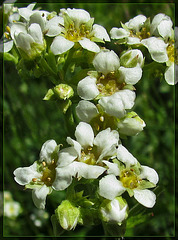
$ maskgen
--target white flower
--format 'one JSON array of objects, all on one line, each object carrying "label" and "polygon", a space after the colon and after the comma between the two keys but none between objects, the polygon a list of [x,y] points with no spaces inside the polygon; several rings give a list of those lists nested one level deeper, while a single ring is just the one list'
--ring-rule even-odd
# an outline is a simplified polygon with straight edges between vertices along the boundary
[{"label": "white flower", "polygon": [[[111,174],[108,175],[101,179],[99,185],[99,194],[103,197],[112,200],[117,196],[121,195],[126,191],[128,191],[129,195],[134,197],[138,202],[146,207],[151,208],[154,206],[156,199],[156,195],[151,191],[146,188],[150,188],[155,187],[158,181],[158,176],[157,172],[153,169],[149,167],[145,166],[141,166],[133,156],[128,152],[129,151],[120,144],[118,149],[119,149],[117,157],[120,161],[125,163],[117,165],[117,163],[113,163],[112,170]],[[111,167],[107,164],[109,171]],[[115,168],[118,171],[114,171]],[[118,170],[119,167],[119,172]]]},{"label": "white flower", "polygon": [[[90,125],[81,121],[76,128],[75,135],[76,141],[68,137],[67,140],[68,144],[72,145],[72,147],[66,148],[59,152],[59,157],[61,160],[58,166],[62,168],[65,164],[69,164],[69,166],[75,170],[73,174],[80,178],[83,177],[89,179],[94,179],[103,173],[106,169],[99,165],[102,165],[102,160],[106,160],[116,155],[116,146],[118,145],[119,135],[116,130],[111,131],[109,128],[98,133],[95,138],[92,129]],[[68,173],[71,174],[71,171]]]},{"label": "white flower", "polygon": [[99,46],[95,43],[94,44],[95,39],[97,41],[110,41],[110,39],[106,31],[102,26],[95,24],[93,26],[93,21],[95,20],[91,18],[89,13],[86,11],[82,9],[77,9],[73,8],[73,9],[68,8],[66,9],[62,9],[60,14],[59,15],[64,18],[64,23],[60,22],[60,25],[59,36],[55,37],[52,43],[50,48],[54,55],[58,55],[64,53],[72,48],[76,42],[78,42],[82,48],[86,49],[89,51],[95,52],[99,52],[100,50]]},{"label": "white flower", "polygon": [[146,22],[147,18],[143,15],[138,15],[124,24],[122,24],[123,28],[118,28],[116,27],[112,28],[110,32],[112,40],[113,39],[122,40],[121,44],[122,43],[127,43],[128,45],[141,44],[141,40],[150,36],[150,32],[144,27],[144,23]]},{"label": "white flower", "polygon": [[141,41],[142,43],[149,51],[153,60],[160,63],[164,63],[164,62],[168,61],[167,48],[168,44],[165,43],[164,40],[156,37],[151,37],[147,39],[144,39]]},{"label": "white flower", "polygon": [[107,49],[101,51],[94,57],[93,64],[96,70],[99,72],[103,73],[105,75],[109,73],[110,72],[117,71],[120,65],[119,58],[115,52],[111,50],[111,51]]},{"label": "white flower", "polygon": [[130,109],[133,107],[135,98],[135,94],[133,91],[126,89],[125,90],[121,90],[118,92],[117,92],[110,96],[102,97],[98,102],[104,109],[105,112],[110,115],[119,118],[123,118],[126,113],[126,109]]},{"label": "white flower", "polygon": [[53,140],[47,140],[43,145],[41,149],[39,161],[34,162],[31,166],[27,167],[23,167],[17,168],[14,172],[15,178],[14,178],[17,183],[21,185],[25,185],[26,188],[30,188],[33,189],[32,192],[32,198],[37,208],[45,209],[46,196],[52,192],[53,191],[51,190],[56,188],[54,187],[59,185],[62,190],[69,186],[70,184],[71,183],[62,182],[57,185],[55,181],[58,177],[57,165],[57,161],[60,162],[60,159],[58,159],[58,147],[55,141]]},{"label": "white flower", "polygon": [[162,39],[167,39],[172,36],[173,29],[172,28],[173,24],[172,21],[169,16],[166,15],[162,13],[158,13],[160,14],[155,15],[150,26],[150,31],[151,35],[160,36],[164,38]]},{"label": "white flower", "polygon": [[115,224],[121,225],[123,221],[127,218],[128,214],[127,212],[128,210],[128,206],[125,200],[121,197],[116,197],[116,198],[110,201],[106,200],[103,201],[100,207],[100,211],[101,215],[103,221],[111,224]]},{"label": "white flower", "polygon": [[38,55],[40,55],[43,50],[44,50],[45,46],[43,35],[40,25],[36,23],[32,23],[26,30],[26,25],[22,23],[14,23],[11,28],[11,35],[12,39],[14,39],[15,44],[19,50],[20,50],[22,55],[26,58],[30,58],[32,59]]}]

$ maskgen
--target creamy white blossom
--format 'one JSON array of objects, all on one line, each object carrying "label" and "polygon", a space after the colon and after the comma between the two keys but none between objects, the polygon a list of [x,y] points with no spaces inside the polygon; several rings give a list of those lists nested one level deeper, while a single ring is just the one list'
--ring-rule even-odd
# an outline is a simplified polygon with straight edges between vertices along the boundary
[{"label": "creamy white blossom", "polygon": [[[96,40],[103,41],[110,41],[109,35],[107,33],[104,27],[101,26],[96,24],[93,25],[93,23],[94,19],[90,17],[90,14],[86,11],[82,9],[77,9],[73,8],[73,9],[68,8],[66,9],[61,9],[61,14],[60,12],[59,17],[63,17],[64,18],[64,22],[59,21],[60,25],[60,28],[57,23],[52,29],[58,31],[59,35],[59,36],[55,37],[52,43],[50,48],[54,55],[58,55],[64,53],[72,48],[75,44],[75,43],[79,43],[81,47],[89,51],[94,52],[98,52],[100,51],[100,47],[95,43]],[[55,20],[50,20],[53,21]]]},{"label": "creamy white blossom", "polygon": [[67,143],[73,146],[60,151],[59,156],[63,161],[58,166],[62,166],[67,163],[72,162],[69,166],[74,166],[75,172],[78,177],[82,177],[90,179],[96,178],[103,173],[106,169],[99,165],[103,165],[102,161],[116,156],[116,146],[118,145],[119,135],[117,131],[112,130],[112,131],[108,128],[100,132],[94,138],[94,133],[92,128],[88,123],[80,122],[76,128],[75,134],[76,140],[74,140],[67,136]]},{"label": "creamy white blossom", "polygon": [[[31,166],[27,167],[23,167],[17,168],[14,172],[15,178],[14,178],[17,183],[21,185],[25,185],[26,188],[31,188],[32,190],[32,198],[37,208],[39,208],[44,209],[45,207],[46,200],[46,196],[51,193],[53,189],[58,190],[63,190],[68,187],[71,183],[72,182],[68,181],[67,176],[68,172],[67,172],[65,177],[65,168],[64,171],[60,171],[60,167],[56,165],[60,165],[60,156],[58,159],[58,147],[55,141],[53,140],[47,140],[43,145],[41,149],[39,161],[35,161]],[[59,178],[61,178],[61,182],[57,183]],[[58,175],[61,174],[61,176]]]},{"label": "creamy white blossom", "polygon": [[150,36],[150,32],[147,32],[147,30],[144,26],[145,21],[146,23],[147,18],[143,15],[139,15],[135,17],[134,17],[124,24],[122,24],[123,28],[121,28],[113,27],[110,32],[112,40],[113,39],[122,40],[122,43],[126,43],[129,45],[141,44],[141,40]]},{"label": "creamy white blossom", "polygon": [[[112,200],[117,196],[121,195],[126,191],[128,191],[129,195],[134,197],[138,202],[146,207],[151,208],[154,206],[156,199],[156,195],[152,191],[147,189],[148,188],[155,187],[158,181],[158,176],[157,172],[153,169],[149,167],[145,166],[141,166],[138,162],[129,151],[120,144],[117,157],[123,164],[117,166],[117,163],[110,163],[113,164],[111,174],[107,175],[100,180],[99,187],[99,194],[103,197],[107,199]],[[117,168],[117,171],[114,171],[115,168]],[[109,168],[110,169],[109,165],[107,165]],[[119,172],[118,170],[119,167]]]}]

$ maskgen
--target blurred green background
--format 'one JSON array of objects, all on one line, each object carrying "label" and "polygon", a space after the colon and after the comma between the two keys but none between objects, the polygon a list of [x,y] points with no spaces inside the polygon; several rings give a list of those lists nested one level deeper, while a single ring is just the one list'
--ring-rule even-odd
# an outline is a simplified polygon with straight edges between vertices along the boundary
[{"label": "blurred green background", "polygon": [[[32,200],[30,190],[24,191],[22,186],[20,186],[13,180],[13,172],[17,167],[30,165],[38,158],[41,147],[44,142],[49,139],[55,139],[57,143],[65,142],[67,131],[63,117],[56,108],[56,105],[51,102],[46,102],[42,100],[48,89],[52,86],[48,79],[42,77],[38,79],[32,78],[27,80],[19,78],[16,68],[12,62],[4,62],[4,79],[3,83],[4,89],[3,111],[4,121],[4,167],[3,171],[4,181],[4,189],[11,192],[15,201],[20,202],[24,212],[15,220],[4,217],[3,226],[4,236],[41,236],[53,236],[53,232],[50,218],[40,227],[35,226],[30,216],[35,210]],[[128,230],[125,237],[140,236],[159,236],[169,238],[175,235],[175,204],[174,200],[175,188],[175,118],[175,86],[170,86],[154,71],[151,76],[145,72],[142,79],[136,85],[136,102],[134,109],[146,123],[146,127],[138,136],[130,137],[123,141],[123,145],[140,161],[142,165],[147,165],[155,169],[159,175],[159,194],[156,205],[153,209],[148,209],[147,212],[153,212],[152,216],[148,221]],[[173,3],[154,3],[146,4],[142,1],[136,3],[93,3],[56,3],[49,0],[48,3],[38,3],[36,6],[48,11],[55,11],[59,12],[59,8],[82,8],[88,11],[91,16],[95,18],[95,23],[100,24],[106,28],[108,33],[112,27],[120,27],[120,20],[124,23],[135,16],[141,14],[152,18],[159,13],[166,13],[174,22],[174,17],[175,7]],[[64,233],[68,240],[74,236],[84,240],[86,236],[103,236],[104,234],[101,226],[94,227],[78,227],[73,231]],[[51,216],[56,208],[65,197],[65,192],[53,192],[47,199],[46,210]],[[119,52],[118,46],[112,45],[115,51]],[[19,8],[23,6],[17,0],[16,4]]]}]

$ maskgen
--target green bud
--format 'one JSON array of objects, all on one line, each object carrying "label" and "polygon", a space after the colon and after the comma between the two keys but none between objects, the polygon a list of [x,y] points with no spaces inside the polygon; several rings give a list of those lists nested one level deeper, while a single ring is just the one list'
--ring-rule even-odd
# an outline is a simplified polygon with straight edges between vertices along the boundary
[{"label": "green bud", "polygon": [[56,214],[57,219],[62,227],[64,229],[69,231],[70,230],[74,229],[76,226],[77,225],[80,213],[80,212],[79,208],[75,207],[69,200],[64,200],[58,207],[55,211],[55,216]]},{"label": "green bud", "polygon": [[128,112],[125,117],[119,120],[118,121],[117,125],[119,133],[125,135],[129,136],[133,136],[137,134],[143,130],[143,129],[146,125],[144,121],[134,112]]},{"label": "green bud", "polygon": [[120,62],[121,66],[128,68],[132,68],[137,66],[138,64],[141,68],[143,66],[144,62],[143,55],[141,51],[137,49],[132,49],[134,50],[129,50],[123,53],[121,57],[120,58]]},{"label": "green bud", "polygon": [[54,91],[51,89],[49,89],[47,93],[43,99],[44,100],[51,100],[54,96]]},{"label": "green bud", "polygon": [[66,84],[58,84],[60,85],[56,85],[53,89],[55,94],[57,94],[57,95],[60,99],[64,100],[68,99],[74,95],[74,92],[72,87]]},{"label": "green bud", "polygon": [[100,207],[100,214],[101,220],[107,223],[121,225],[124,220],[128,217],[128,206],[126,200],[121,197],[116,197],[113,201],[105,199],[102,203]]}]

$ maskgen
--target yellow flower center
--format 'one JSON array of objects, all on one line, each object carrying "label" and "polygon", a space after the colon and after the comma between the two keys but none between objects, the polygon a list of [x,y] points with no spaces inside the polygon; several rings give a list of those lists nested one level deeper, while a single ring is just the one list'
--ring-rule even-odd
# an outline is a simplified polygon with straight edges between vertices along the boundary
[{"label": "yellow flower center", "polygon": [[103,96],[109,96],[122,89],[125,85],[125,83],[120,83],[118,82],[114,72],[110,72],[112,73],[108,73],[106,76],[102,75],[97,79],[97,83],[96,84],[99,91],[102,97]]},{"label": "yellow flower center", "polygon": [[149,38],[151,34],[149,33],[151,32],[147,31],[148,30],[144,27],[143,27],[140,32],[136,32],[132,30],[130,32],[130,37],[137,37],[141,40],[144,39]]},{"label": "yellow flower center", "polygon": [[74,24],[70,24],[69,28],[66,30],[64,34],[66,39],[70,40],[71,41],[76,42],[84,38],[91,38],[90,33],[88,30],[86,30],[85,24],[83,24],[77,29]]},{"label": "yellow flower center", "polygon": [[43,176],[42,174],[41,180],[44,184],[48,186],[52,186],[53,183],[55,179],[56,174],[55,167],[56,169],[56,164],[54,160],[52,160],[50,164],[45,163],[47,162],[42,162],[43,172]]},{"label": "yellow flower center", "polygon": [[139,184],[141,179],[140,180],[136,174],[133,169],[128,169],[130,170],[125,169],[127,170],[123,170],[121,173],[120,180],[125,188],[133,189],[138,187]]},{"label": "yellow flower center", "polygon": [[96,160],[97,160],[95,155],[93,151],[93,148],[92,147],[88,147],[88,148],[84,150],[81,152],[81,156],[79,160],[78,158],[78,161],[91,165],[95,165],[96,164]]},{"label": "yellow flower center", "polygon": [[97,134],[98,132],[103,130],[109,127],[113,130],[117,128],[117,119],[116,121],[115,117],[107,115],[108,114],[103,113],[102,114],[98,114],[98,116],[97,116],[90,121],[90,123],[93,129],[94,129],[94,133]]},{"label": "yellow flower center", "polygon": [[173,40],[167,47],[167,53],[169,60],[169,61],[174,62],[176,63],[174,64],[178,64],[178,50],[176,49],[175,49]]}]

